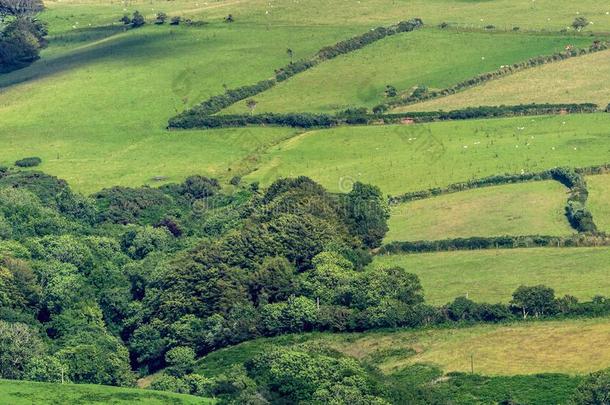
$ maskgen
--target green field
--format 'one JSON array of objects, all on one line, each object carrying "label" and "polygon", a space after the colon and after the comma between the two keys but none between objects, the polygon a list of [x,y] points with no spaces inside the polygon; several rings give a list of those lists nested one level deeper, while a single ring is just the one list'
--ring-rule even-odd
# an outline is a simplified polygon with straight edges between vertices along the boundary
[{"label": "green field", "polygon": [[573,233],[565,216],[566,195],[567,189],[556,181],[543,181],[482,188],[400,204],[392,207],[392,214],[388,224],[390,228],[385,241],[430,240],[475,236],[537,235],[567,235]]},{"label": "green field", "polygon": [[[334,2],[311,0],[302,5],[289,0],[216,1],[204,3],[180,0],[169,2],[162,0],[122,2],[78,1],[47,1],[48,10],[41,17],[50,23],[50,46],[33,66],[0,77],[0,140],[4,146],[0,154],[0,163],[9,164],[24,156],[37,155],[44,159],[41,169],[64,178],[80,191],[93,192],[105,186],[151,184],[154,176],[174,182],[194,173],[208,174],[226,180],[255,166],[259,154],[278,140],[294,135],[292,130],[225,130],[213,132],[196,131],[168,133],[164,128],[170,116],[224,90],[223,85],[234,87],[252,83],[271,76],[274,69],[287,63],[286,48],[293,49],[297,58],[308,57],[321,47],[362,32],[373,26],[390,24],[419,15],[431,26],[446,21],[479,27],[492,23],[503,29],[518,25],[522,28],[558,30],[570,23],[579,11],[594,21],[596,30],[610,29],[609,7],[590,0],[578,4],[578,11],[571,2],[544,0],[533,4],[529,1],[461,2],[416,0],[408,3],[377,0],[357,3],[345,0]],[[414,36],[437,36],[438,44],[450,45],[467,62],[460,74],[469,74],[503,62],[502,52],[491,49],[492,40],[502,40],[507,60],[558,47],[564,40],[547,34],[535,37],[523,34],[458,34],[451,41],[433,29]],[[138,9],[150,19],[158,10],[210,22],[202,27],[149,26],[124,32],[117,20],[120,16]],[[368,55],[405,65],[405,69],[375,62],[385,75],[413,71],[408,60],[394,51],[398,36]],[[452,68],[440,68],[431,73],[440,84],[451,81]],[[491,55],[484,65],[473,46],[466,46],[471,37]],[[356,159],[347,177],[371,170]],[[422,64],[421,72],[438,63],[441,52],[436,50],[427,66]],[[231,12],[236,18],[235,24],[224,24],[221,19]],[[410,78],[396,78],[398,85],[410,86]],[[373,101],[369,89],[365,88],[363,100]],[[383,80],[372,84],[375,89],[390,78],[386,75]],[[462,168],[469,175],[477,175],[479,171]],[[350,87],[351,97],[360,85]],[[376,71],[374,66],[366,66],[367,72]],[[359,98],[347,102],[359,104]],[[331,184],[338,183],[333,174]]]},{"label": "green field", "polygon": [[593,215],[594,220],[599,230],[606,232],[610,232],[610,175],[607,174],[601,175],[590,176],[586,178],[589,192],[589,198],[587,202],[587,206]]},{"label": "green field", "polygon": [[40,383],[10,380],[0,380],[0,403],[14,405],[29,405],[33,404],[41,405],[76,404],[105,404],[128,405],[132,404],[153,405],[162,405],[171,404],[180,405],[213,404],[214,400],[199,397],[163,392],[111,387],[107,386],[82,384],[80,385],[72,384],[60,385],[62,384]]},{"label": "green field", "polygon": [[[258,102],[255,112],[327,112],[355,106],[371,107],[384,101],[384,92],[386,85],[392,85],[400,91],[408,90],[418,85],[425,85],[431,88],[444,88],[481,73],[497,69],[501,65],[515,63],[537,55],[550,54],[563,50],[566,44],[574,44],[580,46],[589,46],[593,40],[588,37],[578,37],[498,33],[494,34],[486,33],[460,32],[452,30],[424,29],[411,33],[395,35],[347,55],[322,64],[295,77],[258,96],[252,98]],[[246,113],[248,109],[244,100],[221,113]]]},{"label": "green field", "polygon": [[390,356],[378,364],[382,371],[389,373],[416,363],[431,363],[441,367],[446,372],[453,371],[470,372],[472,355],[475,373],[486,375],[517,375],[539,373],[561,373],[572,374],[585,373],[605,368],[610,362],[610,347],[604,344],[610,331],[610,321],[606,318],[593,319],[522,323],[501,326],[495,325],[484,325],[472,327],[451,329],[434,329],[419,331],[375,332],[349,336],[337,335],[321,341],[351,356],[362,359],[374,357],[388,351],[400,353],[400,348],[404,350],[402,355]]},{"label": "green field", "polygon": [[470,360],[473,355],[475,373],[485,375],[523,375],[539,373],[552,373],[581,374],[605,368],[610,361],[610,346],[603,344],[610,332],[610,323],[608,318],[518,323],[506,325],[484,325],[456,328],[434,328],[416,331],[407,329],[391,331],[335,334],[318,333],[284,336],[276,338],[251,341],[213,353],[201,359],[198,371],[207,376],[216,375],[232,365],[244,362],[271,345],[288,346],[305,343],[317,348],[330,347],[346,355],[375,364],[386,374],[391,374],[411,365],[425,363],[437,365],[445,372],[455,371],[470,372]]},{"label": "green field", "polygon": [[43,160],[42,170],[66,179],[78,190],[91,192],[110,185],[138,185],[149,182],[152,177],[161,176],[175,182],[190,174],[200,173],[227,179],[233,176],[232,168],[264,147],[294,133],[288,129],[251,129],[243,130],[166,132],[167,119],[179,111],[223,90],[223,84],[233,87],[266,78],[273,72],[273,68],[287,63],[286,48],[292,46],[304,54],[311,54],[324,44],[333,42],[357,32],[357,28],[343,28],[279,27],[266,30],[256,26],[215,23],[201,28],[152,26],[117,34],[111,37],[54,54],[25,69],[0,76],[0,87],[14,84],[0,91],[0,140],[4,146],[0,154],[0,163],[9,164],[24,156],[40,156]]},{"label": "green field", "polygon": [[376,256],[372,266],[402,266],[410,272],[418,275],[422,284],[426,301],[435,304],[445,304],[460,296],[466,296],[477,302],[509,302],[512,294],[520,285],[534,285],[543,284],[554,288],[557,296],[573,295],[582,300],[589,300],[596,295],[610,296],[610,248],[547,248],[445,252],[420,254]]},{"label": "green field", "polygon": [[594,102],[604,109],[610,101],[610,89],[606,86],[600,86],[599,79],[610,75],[610,50],[596,53],[555,63],[548,64],[527,70],[489,82],[450,96],[398,108],[394,111],[452,110],[470,106],[533,103],[577,103]]},{"label": "green field", "polygon": [[418,125],[402,125],[370,127],[341,127],[332,129],[311,131],[275,146],[263,157],[258,169],[248,176],[248,180],[258,180],[267,185],[279,176],[307,175],[332,190],[348,191],[352,182],[357,180],[378,185],[384,193],[394,194],[431,188],[500,173],[514,173],[539,171],[560,165],[581,166],[604,163],[609,159],[610,137],[606,127],[610,124],[610,114],[591,114],[585,115],[478,120],[463,122],[447,122]]}]

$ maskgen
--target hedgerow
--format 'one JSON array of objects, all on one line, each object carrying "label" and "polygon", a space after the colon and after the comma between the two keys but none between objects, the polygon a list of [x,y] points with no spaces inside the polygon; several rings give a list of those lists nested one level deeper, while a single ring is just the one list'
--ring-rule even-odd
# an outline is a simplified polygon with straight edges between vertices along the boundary
[{"label": "hedgerow", "polygon": [[378,250],[377,254],[419,253],[444,251],[465,250],[506,249],[543,247],[573,247],[606,246],[610,245],[610,236],[603,234],[575,234],[568,236],[530,235],[520,236],[507,236],[458,238],[432,241],[397,241],[389,243],[383,246]]},{"label": "hedgerow", "polygon": [[570,58],[589,54],[605,50],[610,48],[610,42],[595,40],[592,45],[587,48],[572,48],[550,55],[534,57],[518,63],[504,66],[494,71],[483,73],[441,90],[427,91],[418,92],[417,90],[408,96],[388,101],[374,107],[374,112],[382,112],[401,105],[407,105],[435,98],[447,96],[477,85],[527,69],[539,66],[545,64],[565,60]]},{"label": "hedgerow", "polygon": [[365,108],[346,110],[336,114],[290,113],[280,114],[276,113],[229,115],[210,115],[203,111],[190,111],[170,120],[169,126],[175,128],[209,128],[242,127],[249,125],[264,125],[285,126],[305,128],[318,127],[328,127],[344,125],[398,124],[406,122],[421,123],[440,121],[476,119],[499,117],[507,117],[531,115],[548,115],[570,113],[592,113],[598,111],[598,106],[592,103],[570,104],[533,104],[470,107],[447,112],[443,111],[417,112],[386,114],[370,114]]},{"label": "hedgerow", "polygon": [[423,26],[423,21],[417,17],[410,20],[401,22],[396,25],[388,27],[379,27],[360,35],[321,49],[313,58],[292,63],[276,70],[274,78],[261,81],[254,85],[250,85],[228,90],[223,94],[214,96],[197,106],[170,119],[169,128],[194,128],[190,124],[191,120],[197,121],[197,117],[215,114],[237,102],[260,93],[297,74],[311,68],[321,62],[362,48],[386,37],[398,33],[413,31]]}]

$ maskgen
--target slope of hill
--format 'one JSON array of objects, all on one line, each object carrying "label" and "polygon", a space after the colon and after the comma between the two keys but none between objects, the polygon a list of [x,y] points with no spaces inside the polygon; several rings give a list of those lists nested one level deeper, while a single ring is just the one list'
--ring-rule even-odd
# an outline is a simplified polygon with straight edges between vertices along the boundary
[{"label": "slope of hill", "polygon": [[541,66],[498,79],[453,95],[397,108],[395,111],[453,110],[471,106],[490,105],[503,105],[537,103],[575,103],[590,102],[595,103],[604,109],[610,100],[610,90],[605,86],[600,86],[600,80],[610,74],[610,50]]},{"label": "slope of hill", "polygon": [[396,194],[442,186],[461,181],[505,173],[534,172],[562,165],[579,167],[605,163],[608,159],[610,137],[606,129],[610,119],[610,113],[549,117],[527,117],[459,122],[447,122],[417,125],[347,127],[310,131],[275,146],[263,156],[256,170],[247,176],[247,180],[259,180],[263,184],[269,184],[278,177],[304,175],[309,176],[334,191],[349,191],[352,183],[357,180],[377,185],[387,194]]},{"label": "slope of hill", "polygon": [[460,296],[466,296],[477,302],[509,302],[512,294],[520,285],[534,285],[543,284],[553,288],[558,296],[568,294],[573,295],[582,300],[589,300],[597,295],[610,296],[610,282],[607,275],[610,270],[610,249],[603,247],[599,248],[549,248],[446,252],[419,254],[376,256],[372,266],[401,266],[418,275],[422,283],[426,300],[437,305],[445,304]]},{"label": "slope of hill", "polygon": [[[557,34],[551,35],[471,32],[429,28],[405,35],[397,35],[340,58],[327,62],[297,76],[254,98],[258,103],[255,112],[324,112],[340,110],[350,107],[371,107],[384,101],[386,86],[391,85],[400,92],[409,90],[415,86],[425,85],[431,88],[443,88],[482,73],[496,69],[501,65],[515,63],[535,56],[560,52],[568,44],[586,47],[592,43],[591,37],[575,37]],[[222,114],[243,113],[248,110],[244,101],[225,110]]]},{"label": "slope of hill", "polygon": [[215,404],[214,400],[192,396],[155,391],[151,391],[84,384],[60,384],[42,383],[8,380],[0,380],[0,403],[15,405],[35,404],[40,405],[63,404],[94,404],[133,405],[139,404],[146,405],[165,405],[169,404],[182,405],[194,405]]},{"label": "slope of hill", "polygon": [[588,202],[589,207],[594,216],[596,223],[602,232],[610,232],[610,175],[606,174],[605,175],[591,176],[587,177],[587,182],[590,195]]},{"label": "slope of hill", "polygon": [[499,186],[472,190],[392,206],[392,215],[389,221],[389,231],[386,236],[385,241],[422,240],[432,240],[476,236],[531,235],[567,235],[573,233],[565,216],[565,209],[567,189],[558,182],[548,181]]}]

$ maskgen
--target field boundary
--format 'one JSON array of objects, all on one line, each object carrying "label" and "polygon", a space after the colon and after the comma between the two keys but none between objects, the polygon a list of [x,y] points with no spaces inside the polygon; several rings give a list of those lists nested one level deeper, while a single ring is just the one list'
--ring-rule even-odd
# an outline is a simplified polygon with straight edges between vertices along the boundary
[{"label": "field boundary", "polygon": [[377,255],[415,253],[480,250],[503,249],[544,248],[565,248],[610,246],[610,236],[603,233],[588,234],[579,233],[568,236],[530,235],[516,236],[496,236],[490,237],[478,236],[430,241],[425,240],[417,241],[395,241],[385,244],[374,253]]},{"label": "field boundary", "polygon": [[[569,195],[565,208],[565,215],[571,227],[581,234],[603,237],[604,244],[610,243],[610,239],[606,242],[606,234],[599,232],[592,215],[586,206],[588,198],[588,192],[585,175],[597,175],[610,172],[610,164],[578,168],[557,167],[539,172],[497,175],[451,184],[447,186],[406,193],[398,196],[388,196],[388,204],[392,206],[413,201],[480,188],[537,181],[546,181],[551,180],[558,181],[569,189]],[[408,242],[404,243],[440,243],[440,246],[461,246],[464,238],[460,238],[455,244],[448,242],[450,240],[432,242],[428,241]],[[477,247],[477,249],[493,248],[493,245],[497,243],[509,245],[507,241],[487,238],[487,242],[480,244],[488,247]],[[540,243],[561,246],[564,242],[547,240]],[[527,240],[541,237],[537,236],[518,236]],[[479,246],[479,237],[473,237],[474,246]],[[522,242],[519,240],[514,240],[512,245]],[[537,242],[533,242],[533,246],[522,246],[525,247],[536,247]],[[541,236],[545,239],[553,237]],[[596,239],[594,243],[600,243]]]},{"label": "field boundary", "polygon": [[353,52],[387,37],[401,33],[409,32],[419,29],[425,25],[419,17],[387,27],[378,27],[359,35],[326,47],[321,48],[312,58],[300,60],[289,64],[276,70],[273,78],[260,81],[255,84],[227,90],[224,94],[214,96],[194,107],[170,118],[168,128],[179,128],[184,127],[184,123],[195,117],[213,115],[237,102],[256,95],[273,87],[278,83],[284,81],[325,61],[333,59],[339,56]]},{"label": "field boundary", "polygon": [[491,72],[483,73],[449,87],[439,90],[430,91],[426,88],[419,87],[408,96],[391,100],[373,107],[373,112],[380,113],[401,106],[410,105],[455,94],[462,91],[475,87],[490,81],[504,77],[526,70],[547,64],[557,62],[598,52],[610,49],[610,41],[605,41],[595,40],[592,45],[587,48],[571,48],[567,49],[563,52],[556,53],[551,55],[534,57],[518,63],[501,67]]},{"label": "field boundary", "polygon": [[444,110],[382,114],[372,114],[363,109],[350,109],[334,114],[300,112],[296,113],[281,113],[214,115],[192,115],[187,119],[170,120],[169,127],[183,129],[201,129],[234,128],[253,126],[269,126],[303,128],[328,128],[346,125],[388,125],[429,123],[433,122],[525,116],[579,114],[593,113],[601,111],[599,105],[592,103],[586,103],[540,104],[533,103],[529,104],[470,107],[448,111]]}]

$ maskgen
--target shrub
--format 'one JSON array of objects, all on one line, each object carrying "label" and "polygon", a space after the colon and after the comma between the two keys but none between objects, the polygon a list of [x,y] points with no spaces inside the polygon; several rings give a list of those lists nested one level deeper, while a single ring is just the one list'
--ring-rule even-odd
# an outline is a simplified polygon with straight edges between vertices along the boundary
[{"label": "shrub", "polygon": [[42,161],[39,157],[28,157],[16,161],[14,166],[23,167],[34,167],[39,165]]},{"label": "shrub", "polygon": [[577,16],[573,22],[572,21],[572,26],[575,30],[580,31],[586,27],[589,23],[589,22],[586,17],[580,16],[578,18]]},{"label": "shrub", "polygon": [[137,28],[143,26],[146,22],[143,16],[139,11],[135,11],[133,14],[131,21],[131,25],[133,28]]},{"label": "shrub", "polygon": [[610,400],[608,397],[610,390],[610,370],[608,369],[590,374],[577,388],[570,402],[573,405],[605,405],[610,404]]},{"label": "shrub", "polygon": [[155,379],[150,385],[149,389],[162,391],[166,391],[178,393],[188,394],[191,388],[182,379],[169,375],[162,375]]},{"label": "shrub", "polygon": [[393,97],[397,96],[398,93],[396,88],[394,86],[390,85],[386,85],[385,93],[386,97]]},{"label": "shrub", "polygon": [[231,178],[230,183],[230,184],[234,186],[238,186],[239,185],[241,181],[241,177],[239,176],[235,176]]},{"label": "shrub", "polygon": [[170,21],[170,25],[179,25],[181,21],[181,17],[179,16],[173,16]]},{"label": "shrub", "polygon": [[162,12],[158,12],[156,17],[155,24],[160,25],[165,23],[168,17],[166,13]]},{"label": "shrub", "polygon": [[119,22],[121,22],[125,25],[127,25],[131,24],[131,20],[127,14],[125,14],[120,20],[119,18]]},{"label": "shrub", "polygon": [[168,366],[167,371],[170,375],[177,377],[182,377],[192,372],[195,366],[195,359],[196,355],[193,349],[189,347],[180,346],[169,350],[165,356],[165,360]]}]

